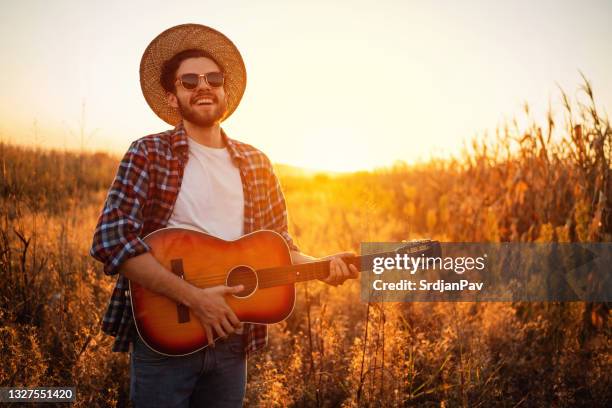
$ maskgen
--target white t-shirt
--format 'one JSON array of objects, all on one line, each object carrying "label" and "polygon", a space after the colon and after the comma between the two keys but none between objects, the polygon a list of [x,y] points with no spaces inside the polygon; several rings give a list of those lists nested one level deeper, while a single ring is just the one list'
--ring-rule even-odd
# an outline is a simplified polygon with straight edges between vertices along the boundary
[{"label": "white t-shirt", "polygon": [[189,151],[189,158],[184,170],[182,182],[173,212],[167,226],[178,226],[200,230],[225,240],[235,240],[243,235],[244,209],[244,200],[243,189],[239,169],[233,163],[227,148],[213,148],[199,144],[192,139],[188,137]]},{"label": "white t-shirt", "polygon": [[[184,172],[181,186],[168,226],[177,226],[199,230],[225,240],[234,240],[243,236],[244,205],[243,187],[239,170],[232,162],[230,154],[226,148],[213,148],[202,145],[188,137],[189,157]],[[241,324],[236,334],[243,334],[243,328]]]}]

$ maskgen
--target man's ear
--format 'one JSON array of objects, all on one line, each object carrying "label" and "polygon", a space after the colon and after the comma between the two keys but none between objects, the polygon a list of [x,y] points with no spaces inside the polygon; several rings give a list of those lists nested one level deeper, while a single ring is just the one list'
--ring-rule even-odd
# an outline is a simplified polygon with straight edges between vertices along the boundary
[{"label": "man's ear", "polygon": [[175,94],[171,92],[167,92],[166,94],[168,105],[172,107],[173,108],[178,109],[178,102],[177,98]]}]

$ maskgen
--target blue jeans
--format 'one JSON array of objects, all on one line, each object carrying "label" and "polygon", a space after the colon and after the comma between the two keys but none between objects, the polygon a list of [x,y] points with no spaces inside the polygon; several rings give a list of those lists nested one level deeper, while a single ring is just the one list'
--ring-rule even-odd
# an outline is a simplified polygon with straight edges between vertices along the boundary
[{"label": "blue jeans", "polygon": [[130,390],[131,398],[136,408],[149,407],[242,407],[245,394],[246,380],[246,356],[244,339],[242,335],[231,334],[226,340],[217,340],[215,347],[207,347],[203,350],[186,356],[170,357],[154,352],[139,338],[135,341],[130,359],[131,373]]}]

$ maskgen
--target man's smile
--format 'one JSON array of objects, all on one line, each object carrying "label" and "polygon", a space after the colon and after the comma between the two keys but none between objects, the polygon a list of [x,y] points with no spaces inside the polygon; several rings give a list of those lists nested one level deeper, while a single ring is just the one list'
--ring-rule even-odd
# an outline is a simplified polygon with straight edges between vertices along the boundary
[{"label": "man's smile", "polygon": [[216,98],[214,96],[210,95],[201,95],[194,98],[193,97],[192,104],[195,105],[199,106],[206,105],[211,105],[215,103],[216,102]]}]

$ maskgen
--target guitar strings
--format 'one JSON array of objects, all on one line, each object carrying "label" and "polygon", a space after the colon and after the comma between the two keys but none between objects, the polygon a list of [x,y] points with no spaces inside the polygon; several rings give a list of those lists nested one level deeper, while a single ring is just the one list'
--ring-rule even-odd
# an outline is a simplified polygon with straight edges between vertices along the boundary
[{"label": "guitar strings", "polygon": [[[324,266],[327,266],[328,272],[328,261],[323,263],[301,264],[296,272],[291,272],[292,269],[296,269],[295,265],[291,265],[278,267],[266,268],[255,270],[258,278],[258,283],[257,288],[268,288],[287,285],[294,283],[299,282],[297,272],[299,272],[302,279],[305,280],[320,278],[319,274],[325,270]],[[226,284],[228,274],[216,274],[197,279],[187,279],[188,282],[198,287],[203,288]],[[148,297],[156,297],[166,298],[166,296],[153,292],[149,291]]]},{"label": "guitar strings", "polygon": [[[299,282],[297,272],[301,274],[300,278],[307,280],[320,278],[319,273],[323,271],[324,264],[313,263],[313,265],[301,264],[298,271],[292,272],[289,270],[296,269],[294,264],[286,267],[277,267],[260,269],[255,271],[257,275],[258,287],[263,288],[286,285]],[[222,285],[226,283],[229,273],[224,274],[216,274],[197,279],[187,279],[187,281],[201,288]]]},{"label": "guitar strings", "polygon": [[[298,281],[296,273],[292,273],[286,270],[273,271],[263,269],[265,270],[255,271],[258,282],[264,282],[269,285],[274,286],[274,284],[282,284],[284,283],[289,284]],[[224,284],[229,274],[223,275],[213,275],[198,279],[188,279],[189,282],[198,286],[205,286],[209,284]],[[320,268],[312,268],[314,269],[300,271],[300,274],[308,279],[319,278],[318,273]]]},{"label": "guitar strings", "polygon": [[[255,270],[258,282],[258,287],[264,288],[285,285],[299,282],[304,280],[321,279],[325,278],[329,273],[329,268],[330,260],[317,262],[266,268]],[[210,275],[197,279],[188,279],[189,282],[199,287],[210,287],[225,284],[231,271],[227,273]],[[322,277],[322,272],[326,273]]]},{"label": "guitar strings", "polygon": [[[256,271],[258,282],[263,281],[266,285],[257,285],[263,287],[294,283],[303,280],[308,280],[326,277],[317,275],[324,270],[328,275],[330,260],[316,262],[285,266],[264,268]],[[207,287],[224,284],[231,271],[223,274],[216,274],[203,277],[199,279],[187,280],[191,283],[200,287]],[[360,259],[365,260],[373,256],[378,256],[392,254],[396,252],[386,252],[378,254],[373,254],[353,257],[355,260]],[[302,279],[298,279],[298,275],[304,273],[299,277]],[[295,273],[290,271],[295,269]]]}]

